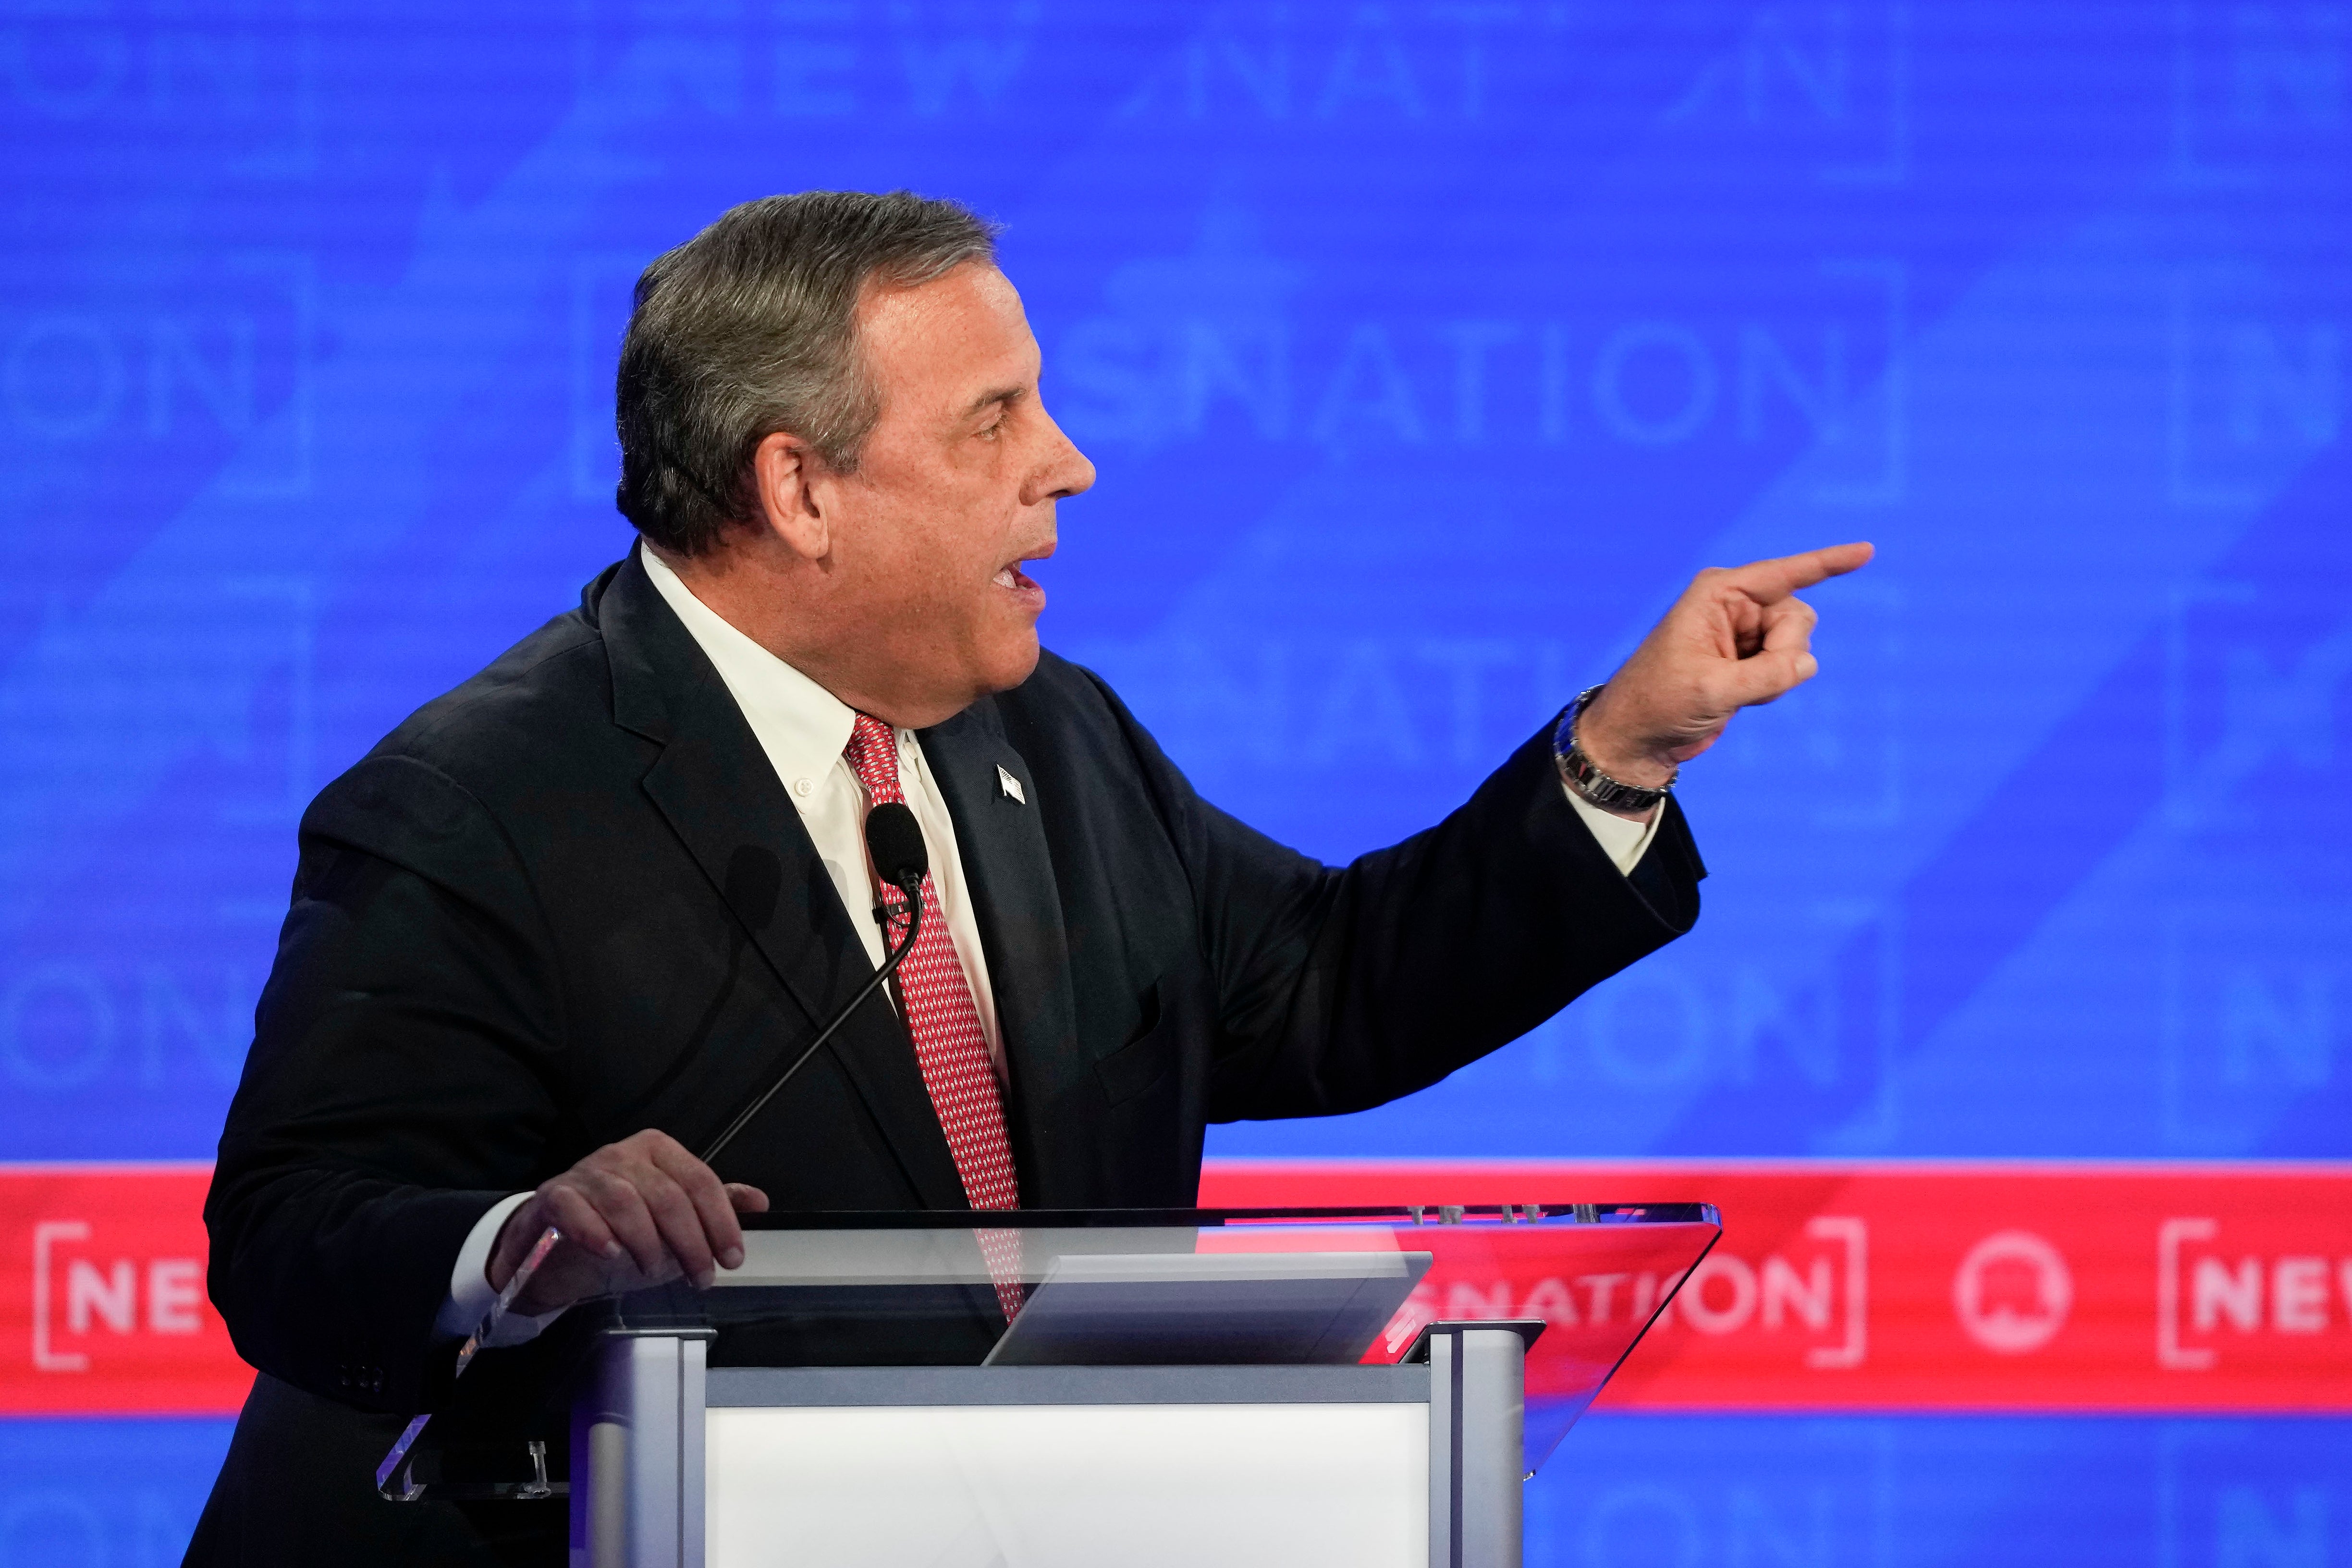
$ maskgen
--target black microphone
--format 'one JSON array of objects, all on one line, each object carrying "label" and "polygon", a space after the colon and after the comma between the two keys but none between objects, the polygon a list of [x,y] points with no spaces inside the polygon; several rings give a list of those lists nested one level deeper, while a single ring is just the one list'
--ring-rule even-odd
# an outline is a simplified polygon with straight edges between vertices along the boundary
[{"label": "black microphone", "polygon": [[[885,961],[869,981],[826,1024],[803,1053],[766,1089],[742,1110],[698,1157],[708,1165],[823,1047],[863,1002],[894,974],[914,944],[922,915],[921,884],[929,868],[927,847],[913,812],[902,803],[891,802],[874,806],[868,813],[864,836],[878,879],[903,893],[908,919],[905,936],[894,950],[888,946],[888,921],[884,919]],[[884,917],[887,905],[877,908],[877,918]]]},{"label": "black microphone", "polygon": [[902,803],[893,802],[877,805],[869,812],[865,829],[866,841],[877,876],[883,882],[904,892],[910,905],[920,906],[920,883],[928,869],[928,850],[919,825],[911,810]]}]

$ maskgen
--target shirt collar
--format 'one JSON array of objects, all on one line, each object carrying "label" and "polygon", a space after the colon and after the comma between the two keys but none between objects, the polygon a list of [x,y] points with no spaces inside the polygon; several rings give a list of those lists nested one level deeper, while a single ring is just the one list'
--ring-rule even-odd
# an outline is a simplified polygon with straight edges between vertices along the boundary
[{"label": "shirt collar", "polygon": [[803,673],[774,656],[702,603],[652,550],[640,547],[639,555],[646,574],[714,666],[786,786],[804,778],[821,780],[843,753],[854,729],[854,710]]}]

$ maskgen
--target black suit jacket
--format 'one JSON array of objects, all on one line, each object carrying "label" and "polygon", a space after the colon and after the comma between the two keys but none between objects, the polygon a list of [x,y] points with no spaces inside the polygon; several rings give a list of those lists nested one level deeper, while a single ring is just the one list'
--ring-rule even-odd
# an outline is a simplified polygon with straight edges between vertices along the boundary
[{"label": "black suit jacket", "polygon": [[[589,584],[580,605],[415,715],[318,797],[304,817],[292,900],[207,1203],[213,1300],[274,1401],[310,1412],[415,1412],[442,1399],[453,1347],[432,1334],[456,1252],[484,1209],[635,1130],[656,1126],[700,1147],[872,973],[866,951],[789,798],[725,686],[632,555]],[[1634,878],[1621,877],[1567,802],[1538,734],[1438,826],[1336,869],[1286,849],[1202,801],[1098,677],[1048,654],[1030,679],[919,736],[953,818],[996,1001],[1009,1080],[1007,1117],[1026,1206],[1189,1206],[1208,1121],[1354,1111],[1415,1090],[1526,1032],[1585,989],[1689,928],[1704,868],[1674,807]],[[896,1014],[869,1004],[733,1143],[719,1173],[763,1187],[780,1210],[962,1206],[952,1160]]]}]

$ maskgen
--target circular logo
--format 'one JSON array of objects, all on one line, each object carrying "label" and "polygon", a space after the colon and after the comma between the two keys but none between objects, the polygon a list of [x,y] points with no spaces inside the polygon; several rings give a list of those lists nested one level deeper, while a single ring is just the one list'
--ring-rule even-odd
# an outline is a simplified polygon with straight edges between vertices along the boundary
[{"label": "circular logo", "polygon": [[2020,1354],[2040,1349],[2063,1327],[2073,1301],[2072,1278],[2063,1255],[2044,1238],[2023,1230],[2006,1230],[1985,1237],[1962,1259],[1953,1281],[1953,1305],[1960,1325],[1978,1344],[1999,1354]]}]

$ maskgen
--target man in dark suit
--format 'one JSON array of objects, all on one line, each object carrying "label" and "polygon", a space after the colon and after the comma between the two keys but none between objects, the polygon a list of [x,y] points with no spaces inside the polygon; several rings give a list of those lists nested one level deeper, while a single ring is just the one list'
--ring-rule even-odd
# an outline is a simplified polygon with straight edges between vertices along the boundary
[{"label": "man in dark suit", "polygon": [[[653,265],[641,283],[621,369],[622,506],[643,539],[564,615],[410,719],[311,805],[289,911],[208,1200],[213,1298],[259,1378],[191,1552],[193,1563],[561,1560],[562,1518],[542,1504],[391,1506],[373,1497],[370,1472],[406,1415],[446,1400],[456,1344],[547,1225],[565,1237],[525,1290],[505,1341],[521,1340],[600,1291],[734,1265],[744,1211],[1189,1205],[1207,1121],[1353,1111],[1413,1091],[1526,1032],[1584,990],[1690,927],[1703,868],[1665,785],[1741,705],[1772,699],[1813,673],[1800,587],[1863,563],[1864,545],[1704,574],[1615,678],[1526,744],[1441,825],[1338,869],[1292,853],[1204,803],[1098,678],[1038,649],[1042,593],[1021,568],[1055,547],[1055,505],[1094,477],[1039,402],[1039,353],[983,225],[948,203],[815,193],[747,205]],[[874,804],[904,799],[929,848],[921,942],[895,996],[866,1003],[712,1168],[693,1156],[873,973],[886,938],[858,826]]]}]

